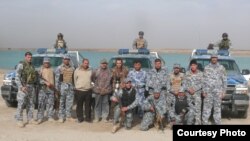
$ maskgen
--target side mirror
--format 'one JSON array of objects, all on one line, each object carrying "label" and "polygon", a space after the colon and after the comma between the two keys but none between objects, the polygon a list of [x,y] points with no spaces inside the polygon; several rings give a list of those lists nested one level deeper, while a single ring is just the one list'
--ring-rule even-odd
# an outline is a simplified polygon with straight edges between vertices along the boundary
[{"label": "side mirror", "polygon": [[249,75],[250,74],[250,70],[248,69],[243,69],[242,71],[242,75]]}]

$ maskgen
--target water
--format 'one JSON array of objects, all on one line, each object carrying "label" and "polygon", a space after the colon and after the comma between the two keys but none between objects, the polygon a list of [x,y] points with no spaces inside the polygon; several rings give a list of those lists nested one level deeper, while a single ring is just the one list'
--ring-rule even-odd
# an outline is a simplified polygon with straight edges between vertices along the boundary
[{"label": "water", "polygon": [[[0,51],[0,68],[3,69],[13,69],[16,64],[21,60],[23,60],[25,51]],[[90,61],[90,65],[95,68],[99,66],[99,62],[101,59],[105,58],[108,60],[113,56],[117,54],[116,52],[103,52],[85,51],[81,51],[80,53],[84,56],[82,57],[88,58]],[[185,67],[188,65],[189,61],[189,54],[182,54],[164,53],[160,53],[160,54],[165,61],[168,68],[172,68],[172,67],[174,63],[178,63]],[[250,69],[250,64],[249,59],[250,61],[250,56],[236,56],[234,57],[241,70],[244,69]]]}]

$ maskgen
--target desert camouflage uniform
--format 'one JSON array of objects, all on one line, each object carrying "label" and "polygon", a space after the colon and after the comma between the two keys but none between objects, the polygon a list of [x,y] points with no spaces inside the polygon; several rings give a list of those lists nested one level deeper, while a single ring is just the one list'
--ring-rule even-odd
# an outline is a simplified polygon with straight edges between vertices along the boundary
[{"label": "desert camouflage uniform", "polygon": [[[203,73],[200,71],[198,69],[196,73],[193,73],[191,70],[187,72],[183,81],[183,87],[185,91],[186,91],[192,88],[195,92],[194,94],[189,94],[187,91],[187,98],[189,110],[188,109],[187,120],[187,124],[190,125],[196,123],[194,124],[199,125],[201,124],[201,104],[202,102],[201,97],[201,93],[203,78]],[[194,121],[195,119],[195,122]]]},{"label": "desert camouflage uniform", "polygon": [[148,44],[148,43],[144,38],[140,39],[141,38],[136,38],[133,42],[133,49],[136,49],[147,48]]},{"label": "desert camouflage uniform", "polygon": [[212,107],[214,111],[213,113],[213,117],[216,125],[217,124],[221,124],[221,97],[223,93],[225,93],[227,85],[227,82],[226,71],[224,67],[218,63],[216,64],[211,64],[211,63],[205,67],[204,72],[203,90],[205,94],[207,94],[205,98],[204,99],[203,111],[202,116],[202,123],[206,125],[208,122],[209,116],[210,118]]},{"label": "desert camouflage uniform", "polygon": [[166,95],[167,79],[168,74],[167,73],[167,69],[163,68],[157,71],[154,67],[154,69],[150,70],[147,75],[146,84],[146,88],[149,92],[149,94],[153,94],[153,88],[159,87],[163,90],[161,92]]},{"label": "desert camouflage uniform", "polygon": [[73,77],[74,67],[70,66],[71,65],[67,66],[63,64],[57,67],[55,74],[56,78],[56,86],[57,90],[60,90],[60,97],[59,114],[59,119],[71,118],[71,115],[74,98],[74,92]]},{"label": "desert camouflage uniform", "polygon": [[165,113],[166,113],[167,110],[165,97],[164,95],[160,95],[159,99],[155,99],[154,96],[155,95],[150,95],[144,102],[142,108],[145,112],[141,123],[140,129],[144,131],[149,129],[149,126],[153,124],[154,122],[155,116],[156,116],[155,114],[157,113],[150,111],[150,109],[153,105],[155,107],[155,111],[158,112],[161,117],[162,118],[163,118]]},{"label": "desert camouflage uniform", "polygon": [[[18,104],[17,108],[16,117],[17,121],[23,121],[23,111],[25,107],[26,109],[26,110],[28,121],[34,120],[33,119],[33,114],[34,106],[33,101],[35,89],[34,88],[34,82],[35,84],[37,80],[37,76],[35,73],[35,69],[33,65],[28,63],[24,61],[17,66],[15,80],[16,83],[18,88],[17,99]],[[27,92],[25,92],[21,91],[22,86],[23,87],[27,87]]]},{"label": "desert camouflage uniform", "polygon": [[55,78],[53,69],[51,68],[43,68],[43,66],[40,70],[39,75],[40,73],[40,82],[41,88],[39,92],[38,101],[38,108],[37,119],[40,120],[38,119],[42,120],[44,117],[44,112],[46,111],[48,119],[49,118],[53,118],[54,112],[54,92],[53,88],[50,88],[46,86],[45,81],[46,81],[54,85],[54,78]]},{"label": "desert camouflage uniform", "polygon": [[170,119],[175,117],[175,103],[176,99],[175,94],[172,93],[178,93],[180,89],[181,85],[182,87],[182,82],[184,78],[184,74],[182,73],[180,73],[176,75],[173,73],[171,73],[168,77],[167,84],[167,88],[168,92],[166,97],[167,103],[168,112],[169,116],[168,114],[169,121]]}]

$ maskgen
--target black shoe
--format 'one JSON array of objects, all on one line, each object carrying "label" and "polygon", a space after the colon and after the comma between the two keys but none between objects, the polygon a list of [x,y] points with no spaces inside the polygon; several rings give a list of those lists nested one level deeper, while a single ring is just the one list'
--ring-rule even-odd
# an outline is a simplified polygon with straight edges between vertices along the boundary
[{"label": "black shoe", "polygon": [[76,121],[77,123],[81,123],[85,120],[81,120],[77,119]]}]

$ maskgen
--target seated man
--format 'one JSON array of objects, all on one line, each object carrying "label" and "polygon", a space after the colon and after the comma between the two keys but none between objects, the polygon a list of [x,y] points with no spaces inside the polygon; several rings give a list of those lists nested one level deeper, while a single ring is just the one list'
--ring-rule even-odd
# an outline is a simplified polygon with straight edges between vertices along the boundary
[{"label": "seated man", "polygon": [[63,35],[64,34],[60,33],[57,35],[57,39],[56,42],[54,46],[55,49],[62,49],[67,50],[67,46],[65,40],[63,39]]},{"label": "seated man", "polygon": [[178,95],[176,95],[176,100],[174,104],[174,106],[175,110],[171,112],[175,112],[170,114],[175,116],[172,116],[171,118],[171,125],[170,125],[172,129],[172,125],[175,124],[184,124],[185,122],[185,115],[187,114],[188,108],[187,97],[185,92],[183,88],[184,87],[180,87]]},{"label": "seated man", "polygon": [[[159,121],[160,119],[161,125],[164,118],[164,114],[166,113],[167,106],[166,108],[166,100],[164,95],[160,94],[160,89],[154,89],[153,95],[150,95],[144,102],[142,107],[145,112],[142,120],[140,130],[144,131],[148,130],[150,126],[154,124],[155,119]],[[162,126],[161,128],[163,128]]]},{"label": "seated man", "polygon": [[144,37],[143,39],[144,33],[145,32],[141,31],[138,33],[139,37],[134,40],[133,43],[133,49],[138,49],[147,48],[148,44],[146,39],[145,41]]},{"label": "seated man", "polygon": [[[111,96],[111,101],[113,102],[120,103],[114,107],[114,116],[112,133],[115,133],[122,124],[124,124],[126,128],[126,129],[130,129],[132,127],[133,115],[133,111],[132,109],[136,107],[139,103],[139,100],[136,100],[136,90],[132,87],[131,80],[128,78],[127,77],[124,81],[125,84],[123,84],[122,88],[118,90],[118,92],[115,91],[112,97]],[[120,125],[117,125],[117,124],[121,115],[121,120]]]}]

